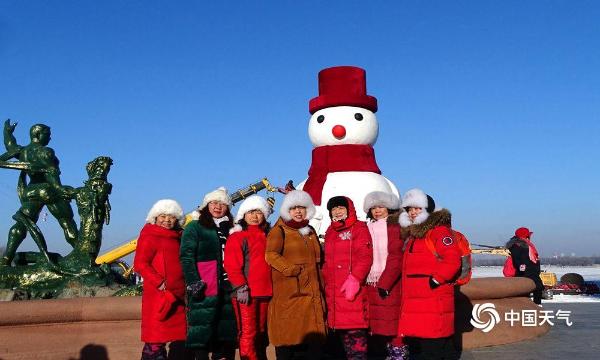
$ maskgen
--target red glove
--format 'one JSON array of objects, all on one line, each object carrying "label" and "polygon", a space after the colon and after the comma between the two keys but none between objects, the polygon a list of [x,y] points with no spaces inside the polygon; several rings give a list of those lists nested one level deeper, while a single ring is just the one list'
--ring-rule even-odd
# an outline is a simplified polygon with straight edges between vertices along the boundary
[{"label": "red glove", "polygon": [[360,289],[360,282],[351,274],[349,274],[347,278],[340,288],[341,293],[345,293],[345,299],[348,301],[353,301],[358,293]]}]

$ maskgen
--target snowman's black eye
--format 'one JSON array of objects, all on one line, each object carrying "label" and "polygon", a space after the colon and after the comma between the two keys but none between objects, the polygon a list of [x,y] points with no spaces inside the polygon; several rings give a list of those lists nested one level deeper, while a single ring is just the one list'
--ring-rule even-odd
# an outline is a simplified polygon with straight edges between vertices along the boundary
[{"label": "snowman's black eye", "polygon": [[359,121],[363,120],[363,115],[360,113],[355,113],[354,115],[355,119]]},{"label": "snowman's black eye", "polygon": [[317,122],[320,123],[322,123],[325,119],[324,115],[319,115],[317,118]]}]

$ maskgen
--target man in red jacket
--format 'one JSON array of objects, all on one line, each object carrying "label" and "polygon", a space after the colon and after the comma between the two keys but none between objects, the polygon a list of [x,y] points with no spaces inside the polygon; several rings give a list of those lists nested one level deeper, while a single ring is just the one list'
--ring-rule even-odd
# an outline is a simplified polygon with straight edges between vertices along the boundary
[{"label": "man in red jacket", "polygon": [[406,193],[402,200],[402,205],[407,211],[399,216],[402,233],[402,238],[406,239],[402,275],[402,295],[399,334],[408,337],[411,355],[416,359],[458,359],[458,353],[453,342],[454,328],[454,282],[458,276],[461,264],[461,253],[451,232],[451,215],[447,209],[436,209],[432,198],[419,189],[412,189]]}]

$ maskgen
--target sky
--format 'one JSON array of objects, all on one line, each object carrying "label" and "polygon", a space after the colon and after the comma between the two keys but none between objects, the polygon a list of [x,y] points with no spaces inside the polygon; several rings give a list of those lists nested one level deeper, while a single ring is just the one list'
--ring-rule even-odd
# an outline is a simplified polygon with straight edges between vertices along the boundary
[{"label": "sky", "polygon": [[[52,128],[51,146],[60,160],[63,184],[80,187],[86,177],[85,164],[97,156],[108,155],[115,161],[108,180],[113,184],[111,223],[104,228],[102,249],[108,249],[136,237],[152,204],[160,198],[175,198],[189,212],[201,203],[203,195],[221,185],[233,191],[265,177],[277,185],[305,180],[310,163],[312,146],[308,138],[308,100],[318,95],[317,74],[321,69],[338,65],[354,65],[366,69],[368,93],[378,99],[379,138],[375,146],[377,162],[384,175],[396,184],[401,193],[418,186],[453,213],[453,225],[476,244],[501,245],[522,225],[530,228],[541,255],[600,255],[600,167],[600,3],[593,1],[374,1],[264,1],[260,2],[148,1],[4,1],[0,2],[0,119],[19,122],[14,134],[21,145],[27,144],[29,127],[41,122]],[[4,243],[19,204],[15,189],[19,172],[0,168],[0,244]],[[65,254],[70,249],[53,217],[45,209],[39,222],[51,250]],[[33,240],[27,238],[19,250],[36,250]]]}]

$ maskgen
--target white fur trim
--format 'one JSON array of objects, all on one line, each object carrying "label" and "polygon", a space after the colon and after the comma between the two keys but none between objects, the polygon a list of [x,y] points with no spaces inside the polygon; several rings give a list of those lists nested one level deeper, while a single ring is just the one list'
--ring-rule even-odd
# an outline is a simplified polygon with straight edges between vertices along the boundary
[{"label": "white fur trim", "polygon": [[308,193],[301,190],[294,190],[287,193],[284,198],[282,204],[280,208],[280,216],[286,221],[290,221],[289,209],[290,209],[296,206],[301,206],[306,207],[307,211],[305,220],[311,220],[315,214],[316,209],[311,197]]},{"label": "white fur trim", "polygon": [[220,187],[215,190],[206,194],[200,207],[199,208],[200,210],[207,206],[209,202],[213,201],[217,201],[226,204],[227,206],[231,206],[231,201],[230,197],[227,192],[227,189],[224,187]]},{"label": "white fur trim", "polygon": [[363,208],[364,212],[368,213],[370,209],[376,206],[380,206],[384,207],[388,209],[395,210],[400,208],[400,201],[398,197],[394,194],[381,191],[374,191],[367,194],[364,199]]},{"label": "white fur trim", "polygon": [[429,216],[429,214],[424,208],[421,213],[416,217],[414,221],[411,220],[408,213],[406,212],[402,212],[399,217],[399,224],[403,227],[407,227],[411,225],[415,225],[420,224],[427,220]]},{"label": "white fur trim", "polygon": [[416,188],[410,190],[405,193],[402,199],[402,206],[406,208],[407,207],[417,207],[426,209],[428,205],[427,195],[420,189]]},{"label": "white fur trim", "polygon": [[244,229],[238,224],[237,224],[235,225],[230,229],[229,234],[232,234],[236,232],[240,232]]},{"label": "white fur trim", "polygon": [[240,205],[234,220],[234,223],[239,223],[239,221],[243,219],[244,215],[249,211],[254,210],[259,210],[264,214],[265,220],[269,217],[272,212],[271,208],[267,202],[263,197],[256,195],[252,195],[243,201]]},{"label": "white fur trim", "polygon": [[200,210],[197,209],[195,210],[194,211],[190,213],[190,216],[192,220],[199,220],[200,216]]},{"label": "white fur trim", "polygon": [[146,219],[146,223],[155,224],[157,217],[162,214],[168,215],[172,215],[176,217],[178,221],[180,226],[183,226],[185,219],[182,208],[175,200],[167,199],[163,199],[156,202],[152,207],[147,215]]},{"label": "white fur trim", "polygon": [[304,226],[306,227],[303,227],[298,230],[300,233],[300,234],[305,236],[310,234],[312,231],[312,229],[308,226]]}]

